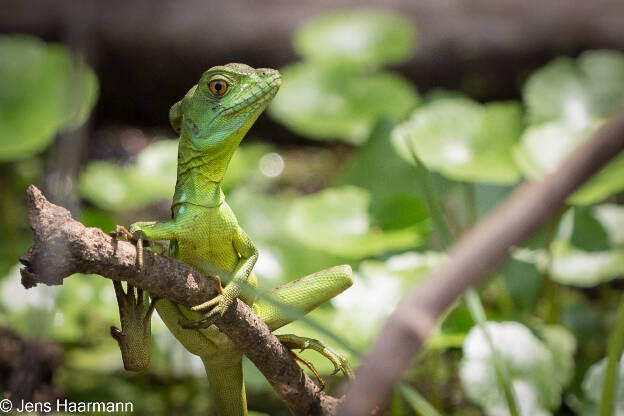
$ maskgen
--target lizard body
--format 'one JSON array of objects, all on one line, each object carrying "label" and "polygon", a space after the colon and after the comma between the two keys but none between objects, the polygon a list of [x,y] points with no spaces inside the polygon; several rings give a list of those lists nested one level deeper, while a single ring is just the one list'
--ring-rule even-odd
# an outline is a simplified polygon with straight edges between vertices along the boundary
[{"label": "lizard body", "polygon": [[[141,369],[149,363],[149,318],[154,306],[169,329],[188,351],[199,356],[204,363],[217,408],[223,416],[246,415],[247,411],[241,363],[242,354],[230,339],[211,324],[238,298],[253,306],[254,311],[274,330],[290,322],[290,318],[273,305],[261,300],[254,304],[253,292],[244,288],[257,288],[257,279],[252,270],[258,256],[257,248],[239,225],[235,215],[225,201],[221,186],[229,161],[246,133],[277,92],[282,81],[279,72],[272,69],[255,69],[243,64],[230,64],[211,68],[203,74],[198,83],[170,111],[170,121],[175,131],[180,134],[176,188],[172,204],[172,220],[160,222],[141,222],[132,224],[129,235],[142,246],[142,240],[170,240],[169,254],[195,267],[206,275],[218,276],[226,285],[221,295],[190,310],[167,299],[153,300],[149,308],[143,310],[144,302],[135,302],[146,315],[136,314],[136,306],[130,313],[126,303],[120,302],[121,286],[116,285],[123,330],[111,330],[119,343],[126,368]],[[270,294],[282,303],[306,313],[352,285],[350,266],[341,266],[316,273],[274,289]],[[286,334],[281,339],[288,348],[313,348],[332,360],[336,367],[349,375],[350,371],[345,360],[319,341]]]}]

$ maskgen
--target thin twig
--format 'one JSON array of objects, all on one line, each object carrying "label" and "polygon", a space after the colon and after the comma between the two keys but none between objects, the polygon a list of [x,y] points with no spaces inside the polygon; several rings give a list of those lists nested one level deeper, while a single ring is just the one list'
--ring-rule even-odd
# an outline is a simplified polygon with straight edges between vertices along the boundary
[{"label": "thin twig", "polygon": [[384,408],[388,403],[395,385],[435,324],[441,313],[455,301],[460,295],[483,279],[507,257],[511,247],[520,243],[561,208],[568,196],[616,156],[624,149],[624,110],[595,134],[593,138],[571,155],[557,171],[534,183],[525,184],[519,188],[488,218],[480,223],[454,245],[450,253],[449,261],[421,285],[410,293],[386,322],[369,356],[356,373],[356,378],[349,388],[346,400],[339,410],[340,415],[357,416],[367,414],[376,407]]}]

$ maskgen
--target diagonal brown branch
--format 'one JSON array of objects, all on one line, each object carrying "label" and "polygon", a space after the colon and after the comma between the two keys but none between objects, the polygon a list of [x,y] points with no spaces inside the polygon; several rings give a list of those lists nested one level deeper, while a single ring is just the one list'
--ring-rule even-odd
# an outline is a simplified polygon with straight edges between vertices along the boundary
[{"label": "diagonal brown branch", "polygon": [[[189,307],[203,302],[217,295],[217,287],[214,280],[205,276],[187,264],[172,258],[145,252],[143,269],[138,270],[135,245],[115,239],[96,228],[88,228],[72,218],[68,210],[49,202],[35,186],[31,185],[27,191],[27,200],[30,223],[34,234],[34,245],[19,260],[27,267],[21,268],[22,282],[27,289],[41,282],[50,285],[61,285],[64,278],[76,273],[98,274],[117,281],[123,280],[158,297],[167,298]],[[339,400],[323,393],[293,360],[288,350],[284,347],[261,319],[243,302],[238,301],[217,323],[218,328],[231,338],[265,376],[283,401],[295,415],[333,415]]]},{"label": "diagonal brown branch", "polygon": [[448,262],[408,295],[384,325],[370,354],[356,373],[356,378],[348,390],[346,399],[339,409],[339,414],[352,416],[368,414],[376,407],[384,408],[387,404],[395,384],[408,366],[411,359],[417,353],[442,312],[470,287],[475,285],[488,276],[489,272],[506,258],[511,247],[520,243],[563,206],[567,197],[624,149],[624,111],[621,111],[611,122],[598,131],[590,141],[573,153],[557,171],[538,182],[526,184],[517,189],[491,216],[476,226],[452,248]]}]

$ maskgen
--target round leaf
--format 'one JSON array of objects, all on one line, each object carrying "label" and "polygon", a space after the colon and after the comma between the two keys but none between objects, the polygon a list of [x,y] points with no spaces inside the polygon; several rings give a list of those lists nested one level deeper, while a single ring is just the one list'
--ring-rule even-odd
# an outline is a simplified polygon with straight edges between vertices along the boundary
[{"label": "round leaf", "polygon": [[[569,210],[562,219],[557,236],[550,246],[551,257],[549,273],[552,279],[563,284],[585,287],[592,286],[620,277],[624,272],[624,236],[621,231],[624,224],[624,207],[611,204],[606,204],[582,210],[584,216],[572,215],[580,209]],[[583,241],[578,237],[585,237]]]},{"label": "round leaf", "polygon": [[357,144],[364,142],[370,134],[376,122],[383,118],[397,121],[405,117],[417,104],[418,96],[411,84],[401,76],[391,73],[361,73],[346,68],[330,67],[320,67],[308,64],[300,63],[282,69],[283,83],[279,93],[272,102],[269,111],[272,116],[300,135],[315,139],[340,139]]},{"label": "round leaf", "polygon": [[415,111],[411,119],[397,126],[393,132],[393,142],[399,153],[409,161],[413,161],[412,152],[416,154],[427,167],[454,180],[499,183],[515,183],[519,178],[519,173],[512,159],[511,148],[518,138],[522,128],[522,118],[520,109],[515,103],[495,103],[484,106],[465,98],[440,98]]},{"label": "round leaf", "polygon": [[[604,380],[604,376],[607,365],[607,357],[592,365],[586,373],[582,383],[582,389],[585,401],[583,404],[584,408],[583,415],[592,416],[600,414],[599,410],[602,397],[602,388]],[[624,360],[620,359],[617,371],[617,378],[614,405],[614,415],[619,415],[624,414]]]},{"label": "round leaf", "polygon": [[359,188],[347,186],[336,188],[330,188],[314,194],[302,197],[294,201],[292,205],[286,221],[289,233],[299,241],[311,247],[334,255],[352,258],[362,258],[386,251],[402,249],[412,247],[418,243],[420,238],[414,227],[384,232],[377,228],[371,228],[368,212],[370,197],[367,192]]},{"label": "round leaf", "polygon": [[151,203],[161,200],[171,199],[176,181],[177,141],[171,140],[163,140],[151,144],[141,151],[138,155],[136,164],[124,166],[105,161],[95,161],[90,163],[80,177],[80,191],[83,196],[101,208],[112,210],[139,209]]},{"label": "round leaf", "polygon": [[69,53],[67,49],[59,45],[47,45],[35,38],[21,35],[0,37],[0,161],[22,158],[39,152],[49,144],[58,130],[66,128],[75,128],[84,122],[94,103],[97,95],[97,79],[92,71]]},{"label": "round leaf", "polygon": [[[574,127],[561,121],[557,121],[529,127],[522,136],[519,143],[514,150],[514,157],[517,164],[528,178],[536,179],[556,170],[560,163],[579,146],[590,138],[592,133],[597,130],[599,123],[595,122],[588,126],[582,128]],[[589,204],[598,202],[614,193],[624,189],[624,155],[620,155],[595,175],[583,186],[570,197],[569,202],[577,204]]]},{"label": "round leaf", "polygon": [[[528,328],[517,322],[486,322],[486,328],[494,345],[509,374],[517,399],[521,414],[526,416],[547,415],[559,406],[561,394],[570,377],[575,347],[573,337],[563,328],[548,327],[547,343],[542,342]],[[460,377],[464,390],[469,398],[483,407],[487,415],[507,414],[507,406],[502,390],[498,385],[492,358],[492,351],[481,328],[475,325],[466,338],[463,347],[463,357],[460,369]],[[555,354],[562,354],[566,357],[555,357]]]},{"label": "round leaf", "polygon": [[593,120],[607,116],[624,105],[624,54],[613,51],[590,51],[581,55],[576,61],[568,57],[557,58],[544,67],[533,73],[526,82],[523,93],[528,112],[529,118],[532,123],[540,123],[557,120],[573,128],[581,129],[591,124]]},{"label": "round leaf", "polygon": [[380,65],[404,62],[412,56],[415,44],[416,33],[414,25],[408,20],[400,16],[386,12],[369,10],[358,11],[336,11],[328,13],[307,22],[298,29],[294,37],[294,47],[297,53],[305,59],[323,62],[347,62],[363,66]]}]

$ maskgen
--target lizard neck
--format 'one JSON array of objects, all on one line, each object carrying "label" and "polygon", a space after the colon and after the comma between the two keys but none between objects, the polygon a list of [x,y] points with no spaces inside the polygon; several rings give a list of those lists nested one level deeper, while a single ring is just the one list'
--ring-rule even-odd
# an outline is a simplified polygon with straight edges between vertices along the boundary
[{"label": "lizard neck", "polygon": [[224,194],[221,188],[221,183],[231,156],[231,154],[224,155],[217,152],[208,152],[199,151],[181,142],[178,153],[178,157],[177,180],[172,205],[172,207],[180,204],[187,203],[207,207],[216,207],[222,204],[225,198]]},{"label": "lizard neck", "polygon": [[224,194],[221,188],[221,183],[208,180],[199,172],[192,171],[183,176],[178,176],[178,180],[176,186],[172,204],[172,208],[180,204],[188,203],[209,208],[220,206],[224,202],[225,198]]}]

